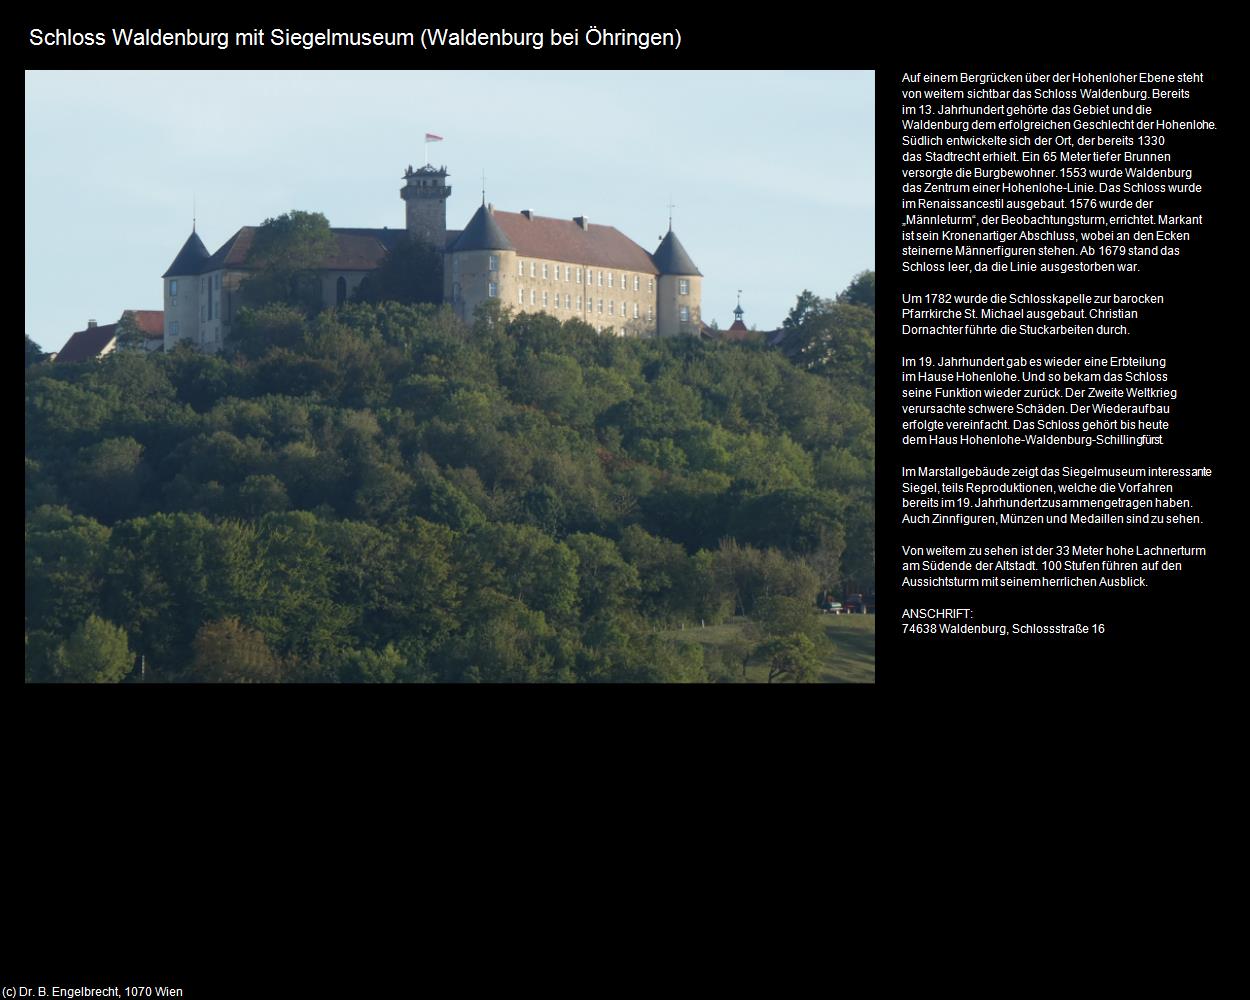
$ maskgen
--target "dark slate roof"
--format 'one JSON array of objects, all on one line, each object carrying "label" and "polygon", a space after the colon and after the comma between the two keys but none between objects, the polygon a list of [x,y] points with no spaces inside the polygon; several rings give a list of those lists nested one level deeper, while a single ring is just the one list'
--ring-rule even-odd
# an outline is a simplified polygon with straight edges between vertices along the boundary
[{"label": "dark slate roof", "polygon": [[652,256],[655,264],[661,274],[670,275],[692,275],[701,276],[701,272],[697,268],[671,229]]},{"label": "dark slate roof", "polygon": [[654,274],[658,273],[648,252],[614,227],[588,223],[585,230],[575,220],[552,218],[496,210],[492,217],[510,240],[518,255],[560,261],[596,267],[611,268]]},{"label": "dark slate roof", "polygon": [[[372,270],[381,265],[390,250],[406,237],[406,230],[374,229],[331,229],[335,239],[335,250],[318,264],[319,268],[327,270]],[[255,226],[245,226],[238,231],[209,258],[201,263],[198,274],[222,269],[249,270],[248,260],[257,230]]]},{"label": "dark slate roof", "polygon": [[483,204],[475,213],[457,239],[449,248],[450,252],[489,250],[515,250],[516,247],[496,221],[493,211]]},{"label": "dark slate roof", "polygon": [[56,357],[56,363],[72,363],[96,359],[116,335],[117,323],[93,327],[73,333]]},{"label": "dark slate roof", "polygon": [[210,257],[209,253],[197,233],[193,230],[169,268],[162,277],[175,277],[199,274],[205,261]]}]

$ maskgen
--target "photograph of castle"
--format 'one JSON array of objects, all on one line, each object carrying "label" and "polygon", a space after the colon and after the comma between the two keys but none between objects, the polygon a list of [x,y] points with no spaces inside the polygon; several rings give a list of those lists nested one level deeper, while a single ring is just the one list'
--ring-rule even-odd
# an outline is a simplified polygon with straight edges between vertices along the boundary
[{"label": "photograph of castle", "polygon": [[875,335],[873,74],[869,72],[30,72],[25,77],[25,679],[28,684],[870,684],[875,682]]},{"label": "photograph of castle", "polygon": [[[89,318],[95,331],[130,311],[144,314],[148,349],[185,342],[218,351],[227,335],[256,225],[293,209],[325,214],[336,231],[337,246],[324,260],[324,303],[344,302],[407,233],[445,253],[444,298],[463,318],[492,296],[514,308],[582,318],[598,329],[664,336],[730,326],[736,305],[744,306],[750,329],[778,329],[798,290],[839,288],[874,259],[872,73],[831,71],[626,73],[608,72],[38,72],[26,73],[26,304],[28,333],[45,351],[56,352]],[[73,297],[65,294],[63,234],[70,231],[89,266],[75,270]],[[151,330],[151,314],[163,310],[160,339]],[[105,332],[88,337],[93,351],[106,345]]]},{"label": "photograph of castle", "polygon": [[[700,335],[700,273],[671,228],[652,254],[613,227],[589,222],[584,216],[565,220],[540,217],[531,211],[503,212],[484,202],[461,230],[448,230],[445,207],[451,192],[447,168],[427,165],[406,169],[401,194],[407,210],[404,229],[333,229],[334,246],[318,265],[322,304],[328,308],[342,306],[357,292],[363,279],[385,262],[392,249],[407,241],[422,243],[443,255],[443,299],[464,322],[471,322],[479,305],[496,298],[520,311],[545,312],[562,319],[579,317],[600,332],[609,331],[623,335]],[[193,230],[165,273],[163,347],[167,351],[183,341],[215,354],[230,331],[240,288],[251,272],[249,253],[257,228],[244,226],[212,254]]]}]

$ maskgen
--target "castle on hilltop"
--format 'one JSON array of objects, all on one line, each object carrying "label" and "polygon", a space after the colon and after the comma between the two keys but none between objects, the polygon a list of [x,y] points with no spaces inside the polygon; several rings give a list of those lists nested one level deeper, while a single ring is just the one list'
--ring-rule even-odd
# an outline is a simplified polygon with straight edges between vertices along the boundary
[{"label": "castle on hilltop", "polygon": [[[653,254],[610,225],[593,224],[583,215],[568,220],[539,216],[530,211],[503,212],[484,202],[461,231],[446,229],[446,203],[451,191],[446,167],[406,168],[400,193],[406,208],[405,229],[333,228],[334,249],[317,267],[323,304],[328,308],[344,305],[365,278],[405,241],[419,241],[443,252],[443,301],[469,322],[478,306],[495,298],[519,311],[544,312],[560,319],[579,318],[601,332],[648,336],[700,335],[701,331],[701,274],[670,227]],[[166,351],[185,341],[213,354],[221,350],[239,304],[239,288],[251,271],[249,256],[257,227],[243,226],[211,255],[194,229],[164,275],[164,344]]]}]

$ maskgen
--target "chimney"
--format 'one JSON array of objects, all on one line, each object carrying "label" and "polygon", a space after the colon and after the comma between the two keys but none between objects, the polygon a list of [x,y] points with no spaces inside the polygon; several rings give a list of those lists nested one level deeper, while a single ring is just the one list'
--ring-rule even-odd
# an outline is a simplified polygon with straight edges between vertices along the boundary
[{"label": "chimney", "polygon": [[574,217],[573,221],[584,231],[588,231],[588,219],[584,216]]},{"label": "chimney", "polygon": [[92,329],[97,327],[97,321],[94,319],[89,319],[87,323],[87,329]]},{"label": "chimney", "polygon": [[522,210],[520,214],[524,216],[528,220],[532,220],[532,211],[527,209]]}]

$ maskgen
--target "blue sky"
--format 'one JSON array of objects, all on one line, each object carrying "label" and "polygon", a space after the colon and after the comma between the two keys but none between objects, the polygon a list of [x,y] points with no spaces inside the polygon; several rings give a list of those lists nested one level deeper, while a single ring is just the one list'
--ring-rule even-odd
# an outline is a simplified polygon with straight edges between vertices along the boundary
[{"label": "blue sky", "polygon": [[431,161],[448,166],[453,193],[448,203],[448,228],[461,228],[480,202],[483,169],[488,199],[500,209],[560,217],[587,215],[592,222],[612,225],[651,251],[665,231],[670,197],[675,231],[704,275],[703,316],[728,327],[739,287],[748,326],[777,327],[804,288],[832,297],[858,272],[875,266],[873,73],[835,71],[530,72],[300,71],[30,71],[25,74],[26,332],[46,350],[56,350],[90,319],[113,323],[125,308],[161,309],[161,277],[190,232],[194,199],[200,236],[213,252],[240,227],[295,209],[323,212],[334,226],[402,228],[405,214],[398,193],[404,166],[422,164],[424,132],[446,138],[430,147]]}]

